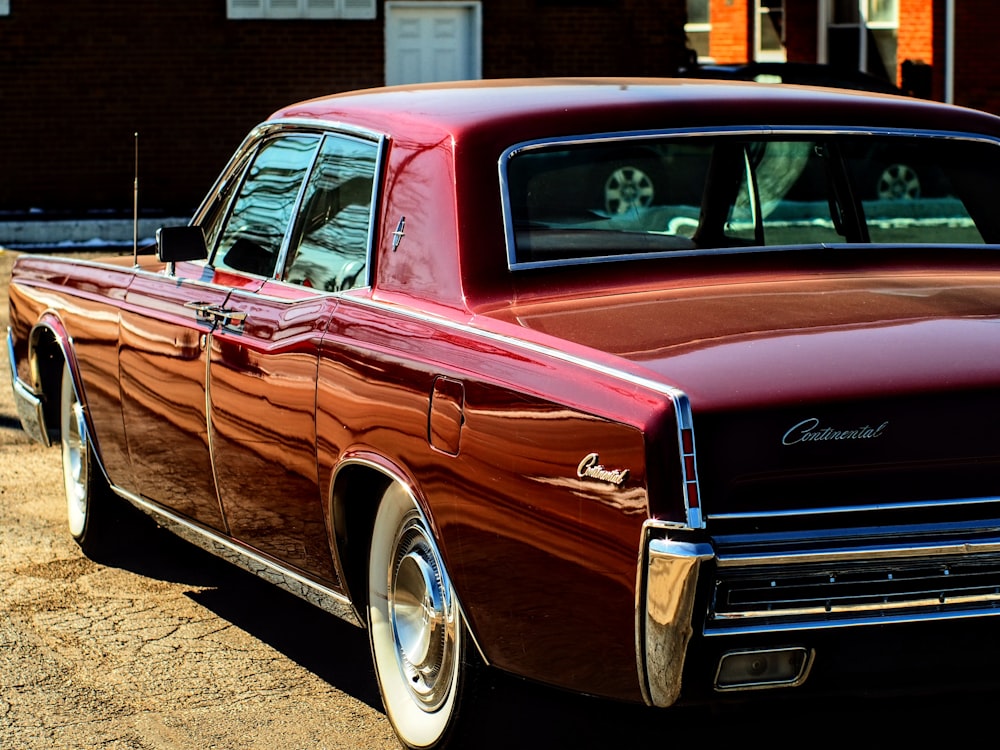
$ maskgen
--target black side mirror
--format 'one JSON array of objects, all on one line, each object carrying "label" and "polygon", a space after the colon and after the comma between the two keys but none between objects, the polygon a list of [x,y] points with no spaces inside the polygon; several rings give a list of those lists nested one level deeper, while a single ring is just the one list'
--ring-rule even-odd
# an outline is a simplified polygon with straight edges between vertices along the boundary
[{"label": "black side mirror", "polygon": [[199,260],[207,258],[207,247],[203,229],[199,226],[179,226],[175,227],[162,227],[156,231],[156,252],[158,260],[169,263],[184,261]]}]

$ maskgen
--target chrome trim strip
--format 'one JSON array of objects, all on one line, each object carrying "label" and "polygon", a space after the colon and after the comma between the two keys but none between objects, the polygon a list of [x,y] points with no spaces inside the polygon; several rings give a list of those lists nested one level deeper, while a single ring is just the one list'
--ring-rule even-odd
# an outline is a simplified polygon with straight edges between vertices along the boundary
[{"label": "chrome trim strip", "polygon": [[198,525],[146,499],[114,486],[115,492],[144,512],[154,517],[176,535],[213,554],[273,584],[356,626],[363,627],[349,599],[343,595],[292,570],[267,557],[236,542]]},{"label": "chrome trim strip", "polygon": [[[851,613],[859,614],[873,612],[881,613],[885,611],[950,606],[954,607],[978,604],[990,604],[1000,602],[1000,587],[993,593],[947,596],[941,595],[886,602],[870,602],[866,603],[817,605],[777,610],[749,610],[727,613],[713,613],[712,619],[719,622],[752,620],[770,618],[774,620],[784,618]],[[875,622],[881,624],[886,619],[880,616],[876,619],[869,619],[868,623]],[[823,621],[824,626],[830,623]]]},{"label": "chrome trim strip", "polygon": [[384,133],[345,122],[305,117],[290,117],[264,121],[254,128],[251,134],[262,133],[272,130],[283,130],[291,128],[296,132],[301,132],[309,129],[325,133],[333,132],[357,137],[365,140],[378,141],[386,139]]},{"label": "chrome trim strip", "polygon": [[16,367],[12,328],[8,327],[7,336],[7,346],[13,394],[16,410],[23,430],[30,438],[46,447],[50,447],[51,443],[45,423],[42,399],[36,394],[34,390],[19,378]]},{"label": "chrome trim strip", "polygon": [[751,520],[773,518],[789,518],[860,513],[893,510],[909,510],[932,507],[955,507],[965,505],[1000,503],[1000,495],[991,497],[959,498],[891,503],[881,503],[869,505],[839,506],[812,508],[798,508],[791,510],[709,514],[708,519],[717,521],[736,520]]},{"label": "chrome trim strip", "polygon": [[892,625],[905,623],[956,620],[1000,616],[1000,606],[994,605],[974,609],[949,611],[933,610],[907,614],[901,612],[854,618],[813,620],[806,622],[756,624],[719,628],[706,627],[701,635],[709,638],[720,637],[837,629],[851,627]]},{"label": "chrome trim strip", "polygon": [[652,538],[651,534],[665,530],[663,525],[653,521],[644,523],[642,557],[639,568],[640,581],[637,593],[636,646],[640,688],[645,702],[651,706],[668,707],[679,698],[687,648],[694,632],[694,605],[702,564],[714,558],[712,547],[706,543],[693,543],[663,538]]},{"label": "chrome trim strip", "polygon": [[845,562],[922,558],[935,558],[945,556],[964,556],[980,554],[1000,553],[1000,539],[981,542],[961,542],[946,544],[915,545],[911,544],[865,546],[856,548],[841,548],[836,550],[747,555],[728,555],[721,553],[717,556],[719,569],[728,568],[778,566],[818,563],[822,564]]}]

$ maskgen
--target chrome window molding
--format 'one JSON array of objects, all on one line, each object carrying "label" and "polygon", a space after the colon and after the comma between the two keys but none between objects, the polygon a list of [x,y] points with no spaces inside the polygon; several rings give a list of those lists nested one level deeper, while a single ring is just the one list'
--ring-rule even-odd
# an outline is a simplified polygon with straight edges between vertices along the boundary
[{"label": "chrome window molding", "polygon": [[[197,226],[204,220],[212,207],[214,197],[224,190],[227,183],[234,179],[242,180],[253,153],[268,139],[290,135],[315,135],[321,139],[328,136],[349,138],[373,143],[377,149],[369,214],[365,287],[371,286],[374,268],[378,210],[383,191],[383,176],[387,149],[390,139],[386,134],[369,129],[341,122],[320,120],[302,117],[269,120],[253,128],[240,145],[193,214],[190,225]],[[273,274],[265,278],[280,281],[288,251],[289,234],[287,230],[277,257]],[[293,217],[297,217],[308,180],[321,151],[322,143],[320,143],[306,172],[293,211]],[[205,263],[209,269],[215,248],[208,248],[209,257]],[[233,273],[253,275],[227,268]],[[227,219],[232,206],[227,207]]]},{"label": "chrome window molding", "polygon": [[[968,141],[1000,145],[1000,139],[981,134],[956,131],[882,127],[844,126],[822,126],[812,127],[795,125],[784,127],[739,126],[630,131],[571,136],[532,140],[513,145],[502,153],[498,162],[498,170],[508,267],[512,271],[571,266],[711,255],[731,255],[799,251],[810,248],[858,247],[849,243],[821,243],[786,246],[757,246],[692,250],[683,250],[536,261],[517,262],[515,238],[507,172],[509,161],[519,154],[545,148],[620,142],[641,142],[654,139],[671,138],[728,137],[821,136],[887,136],[897,138],[915,138]],[[878,244],[868,242],[863,247],[901,247],[896,243]],[[973,244],[968,246],[1000,249],[1000,245]],[[927,247],[918,244],[914,247]]]}]

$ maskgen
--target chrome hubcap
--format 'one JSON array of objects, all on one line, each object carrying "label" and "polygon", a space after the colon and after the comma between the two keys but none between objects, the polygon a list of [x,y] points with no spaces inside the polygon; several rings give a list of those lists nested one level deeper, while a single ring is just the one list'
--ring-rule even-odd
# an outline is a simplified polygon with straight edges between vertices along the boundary
[{"label": "chrome hubcap", "polygon": [[388,590],[389,620],[392,629],[397,661],[412,696],[425,711],[435,711],[449,695],[456,648],[455,610],[450,592],[450,584],[439,561],[436,551],[427,536],[417,515],[413,513],[402,525],[396,541],[395,563],[391,570]]}]

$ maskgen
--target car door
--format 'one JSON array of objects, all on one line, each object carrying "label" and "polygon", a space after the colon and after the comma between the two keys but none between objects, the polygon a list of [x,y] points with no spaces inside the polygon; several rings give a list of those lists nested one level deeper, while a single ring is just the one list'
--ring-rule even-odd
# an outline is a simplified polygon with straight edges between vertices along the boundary
[{"label": "car door", "polygon": [[285,135],[261,139],[230,167],[199,219],[210,246],[217,247],[211,263],[180,263],[174,274],[139,273],[126,294],[119,356],[123,417],[130,457],[142,495],[197,522],[225,533],[228,528],[218,494],[212,454],[209,403],[209,367],[214,338],[222,330],[241,329],[242,320],[225,310],[234,290],[245,296],[255,293],[274,272],[319,139],[318,134]]},{"label": "car door", "polygon": [[220,324],[211,336],[209,388],[211,447],[222,506],[233,538],[337,588],[340,583],[333,566],[325,515],[325,489],[319,485],[316,456],[316,380],[321,339],[337,306],[338,292],[366,285],[373,195],[378,148],[377,140],[331,133],[324,136],[302,195],[299,211],[282,257],[281,270],[258,290],[234,289],[225,304],[234,317]]}]

